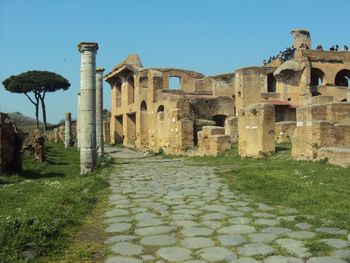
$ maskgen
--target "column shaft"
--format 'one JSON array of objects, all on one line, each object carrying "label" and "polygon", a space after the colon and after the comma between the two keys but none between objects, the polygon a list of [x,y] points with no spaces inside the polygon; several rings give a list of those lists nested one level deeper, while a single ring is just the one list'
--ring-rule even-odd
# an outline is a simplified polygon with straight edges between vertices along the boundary
[{"label": "column shaft", "polygon": [[97,43],[80,43],[78,47],[81,54],[81,72],[80,105],[79,111],[80,125],[80,158],[81,174],[91,173],[96,164],[96,52],[98,48]]},{"label": "column shaft", "polygon": [[65,139],[64,144],[66,149],[67,148],[71,147],[72,143],[72,139],[71,122],[71,113],[65,113]]},{"label": "column shaft", "polygon": [[103,73],[104,69],[102,68],[97,68],[96,71],[96,141],[98,154],[99,156],[103,156],[104,152],[103,137]]}]

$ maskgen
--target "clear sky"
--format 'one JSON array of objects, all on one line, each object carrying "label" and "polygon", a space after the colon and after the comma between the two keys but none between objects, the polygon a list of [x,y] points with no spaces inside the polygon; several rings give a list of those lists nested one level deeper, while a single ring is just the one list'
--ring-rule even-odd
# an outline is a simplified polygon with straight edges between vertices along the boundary
[{"label": "clear sky", "polygon": [[[77,107],[76,103],[80,80],[80,54],[77,49],[77,44],[82,41],[98,42],[97,65],[105,68],[107,73],[130,53],[138,53],[145,67],[175,67],[194,70],[209,76],[226,72],[231,72],[240,67],[261,64],[262,60],[291,45],[293,40],[289,32],[295,28],[304,28],[310,30],[314,47],[320,42],[325,47],[335,44],[350,46],[350,0],[295,0],[291,1],[273,0],[131,0],[0,0],[0,78],[1,82],[9,76],[30,70],[47,70],[55,72],[67,78],[73,86],[67,91],[61,91],[47,95],[48,121],[54,123],[64,119],[64,112],[71,112],[75,119]],[[0,91],[0,111],[5,112],[19,111],[30,116],[34,116],[34,107],[24,95],[7,92],[1,84]],[[110,86],[105,81],[105,108],[110,109]]]}]

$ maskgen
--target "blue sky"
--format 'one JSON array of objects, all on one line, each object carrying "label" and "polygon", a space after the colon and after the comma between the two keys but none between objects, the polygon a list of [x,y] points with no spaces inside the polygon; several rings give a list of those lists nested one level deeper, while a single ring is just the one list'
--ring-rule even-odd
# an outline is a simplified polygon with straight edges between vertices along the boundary
[{"label": "blue sky", "polygon": [[[195,70],[207,75],[213,75],[226,72],[231,72],[240,67],[261,64],[262,60],[291,45],[292,41],[290,31],[295,28],[305,28],[310,30],[314,47],[320,42],[325,48],[333,44],[350,45],[350,0],[307,0],[284,1],[280,0],[247,0],[243,1],[227,0],[135,0],[131,1],[119,0],[102,1],[93,0],[0,0],[0,78],[1,82],[9,76],[34,69],[53,71],[67,78],[73,86],[67,91],[61,91],[47,95],[48,121],[54,123],[64,119],[64,112],[71,112],[74,119],[76,115],[76,95],[79,91],[80,75],[80,55],[76,46],[80,41],[91,41],[98,42],[97,66],[103,66],[108,71],[131,53],[138,53],[145,67],[176,67]],[[0,91],[0,111],[7,112],[19,111],[33,117],[35,109],[24,95],[8,93],[1,84]],[[105,81],[105,108],[110,109],[110,86]]]}]

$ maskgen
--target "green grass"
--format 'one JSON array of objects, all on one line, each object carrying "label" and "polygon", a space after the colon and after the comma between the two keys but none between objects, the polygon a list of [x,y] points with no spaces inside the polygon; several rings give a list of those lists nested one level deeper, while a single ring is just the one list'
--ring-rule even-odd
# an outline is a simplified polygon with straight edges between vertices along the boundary
[{"label": "green grass", "polygon": [[79,175],[79,155],[76,149],[64,149],[64,145],[48,143],[46,150],[47,161],[43,163],[36,162],[27,157],[23,161],[23,170],[20,174],[0,177],[0,262],[15,262],[23,260],[29,254],[37,258],[43,256],[55,257],[62,253],[78,230],[85,217],[97,203],[99,194],[108,185],[106,177],[101,175],[101,169],[89,175]]},{"label": "green grass", "polygon": [[226,179],[232,189],[246,193],[258,201],[274,205],[281,205],[298,209],[300,213],[315,215],[318,218],[327,218],[332,220],[334,226],[342,227],[350,230],[350,169],[343,168],[319,162],[303,161],[295,161],[291,160],[291,156],[290,145],[278,145],[276,154],[265,159],[260,159],[240,158],[237,152],[237,145],[231,150],[217,157],[195,157],[191,159],[204,164],[215,166],[220,174]]},{"label": "green grass", "polygon": [[313,255],[311,256],[328,256],[331,251],[332,251],[332,247],[326,244],[321,242],[317,239],[306,240],[306,246],[311,254]]}]

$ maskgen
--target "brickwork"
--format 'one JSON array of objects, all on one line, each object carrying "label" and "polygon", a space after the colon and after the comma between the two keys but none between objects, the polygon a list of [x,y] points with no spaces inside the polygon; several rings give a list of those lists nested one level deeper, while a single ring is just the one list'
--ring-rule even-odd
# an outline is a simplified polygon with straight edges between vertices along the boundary
[{"label": "brickwork", "polygon": [[[130,55],[126,60],[119,64],[109,73],[105,76],[105,80],[110,83],[112,90],[112,104],[110,128],[110,143],[118,143],[122,142],[124,146],[131,147],[147,151],[162,152],[170,154],[182,154],[189,150],[193,150],[198,143],[198,133],[206,123],[227,127],[228,133],[232,133],[234,128],[228,127],[232,122],[226,124],[226,118],[232,118],[235,114],[233,92],[234,73],[206,77],[200,73],[191,71],[171,68],[164,69],[158,68],[144,69],[140,60],[138,64],[130,64]],[[170,81],[172,77],[179,78],[180,87],[174,90]],[[136,54],[131,56],[135,58]]]},{"label": "brickwork", "polygon": [[[340,152],[342,151],[347,152],[344,147],[350,147],[350,103],[342,102],[344,103],[331,103],[312,105],[302,107],[297,110],[297,126],[292,141],[292,158],[298,160],[319,160],[331,157],[333,163],[339,164],[343,162]],[[340,147],[338,151],[328,147]],[[327,147],[326,150],[322,148]],[[341,157],[340,160],[336,158]],[[330,156],[327,155],[329,152]]]}]

